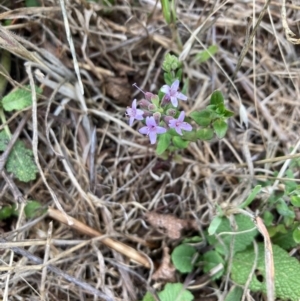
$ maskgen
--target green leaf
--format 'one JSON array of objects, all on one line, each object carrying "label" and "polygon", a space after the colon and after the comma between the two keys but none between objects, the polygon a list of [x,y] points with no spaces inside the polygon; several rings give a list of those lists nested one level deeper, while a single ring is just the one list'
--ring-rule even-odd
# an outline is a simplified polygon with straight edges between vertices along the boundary
[{"label": "green leaf", "polygon": [[300,230],[298,226],[293,232],[293,237],[294,241],[298,244],[300,243]]},{"label": "green leaf", "polygon": [[295,218],[295,214],[293,210],[287,205],[285,201],[281,198],[282,199],[279,199],[277,204],[276,207],[277,212],[281,215],[285,217]]},{"label": "green leaf", "polygon": [[[224,265],[224,261],[221,255],[216,251],[211,250],[211,251],[206,252],[203,256],[204,265],[203,268],[204,273],[207,273],[212,269],[221,263],[222,264]],[[220,278],[224,273],[224,267],[222,270],[212,277],[213,280]]]},{"label": "green leaf", "polygon": [[216,45],[212,45],[208,47],[207,50],[201,52],[196,55],[196,60],[200,63],[206,62],[208,60],[215,54],[216,54],[218,50],[218,46]]},{"label": "green leaf", "polygon": [[176,147],[180,149],[184,149],[187,148],[188,144],[189,146],[189,141],[186,141],[177,136],[174,136],[172,139],[173,143]]},{"label": "green leaf", "polygon": [[164,73],[164,79],[165,83],[169,86],[171,86],[171,85],[173,82],[174,81],[173,78],[170,73]]},{"label": "green leaf", "polygon": [[0,220],[4,220],[11,217],[13,213],[13,209],[14,210],[12,206],[5,206],[1,208],[0,211]]},{"label": "green leaf", "polygon": [[191,237],[188,237],[183,239],[182,243],[185,244],[189,243],[191,244],[195,244],[199,243],[203,241],[203,238],[199,236],[195,236]]},{"label": "green leaf", "polygon": [[40,7],[40,5],[39,1],[35,0],[25,0],[25,6],[28,7]]},{"label": "green leaf", "polygon": [[221,104],[224,104],[224,99],[222,93],[219,91],[217,90],[213,92],[210,99],[210,104],[213,105],[217,105],[217,106]]},{"label": "green leaf", "polygon": [[159,293],[158,294],[159,297],[161,301],[190,301],[194,300],[194,296],[187,290],[184,288],[183,284],[179,283],[167,283],[164,288],[164,290]]},{"label": "green leaf", "polygon": [[263,215],[263,220],[266,227],[267,225],[267,227],[272,225],[274,217],[274,215],[269,211],[265,211]]},{"label": "green leaf", "polygon": [[193,112],[189,115],[198,125],[203,126],[207,126],[212,122],[211,113],[209,110],[205,110],[201,111],[195,111]]},{"label": "green leaf", "polygon": [[33,218],[39,216],[40,216],[45,213],[46,213],[47,210],[46,209],[40,210],[42,207],[41,203],[33,200],[34,201],[28,201],[24,209],[25,215],[28,219]]},{"label": "green leaf", "polygon": [[194,266],[192,260],[196,253],[197,252],[195,248],[189,245],[185,244],[181,244],[174,249],[171,255],[172,261],[176,269],[182,273],[188,273],[192,271]]},{"label": "green leaf", "polygon": [[9,156],[6,164],[6,168],[9,173],[13,173],[13,175],[21,181],[26,182],[37,179],[36,178],[36,174],[38,170],[34,162],[33,156],[33,152],[25,147],[24,143],[21,141],[17,141],[14,146]]},{"label": "green leaf", "polygon": [[[227,234],[221,235],[218,239],[214,236],[208,236],[207,239],[210,245],[215,245],[216,250],[221,254],[227,254],[230,249],[231,240],[234,239],[233,251],[234,253],[239,252],[247,248],[252,242],[254,238],[258,232],[251,218],[247,216],[240,214],[232,216],[235,220],[236,225],[236,229],[235,231],[231,228],[230,223],[228,218],[222,216],[222,221],[216,231],[216,234],[219,234],[223,232],[234,232],[231,234]],[[254,230],[239,234],[237,233],[244,231],[252,229]],[[223,243],[219,241],[223,241]]]},{"label": "green leaf", "polygon": [[197,138],[201,140],[211,140],[214,136],[214,131],[210,128],[203,128],[197,131]]},{"label": "green leaf", "polygon": [[195,141],[193,142],[197,141],[197,134],[195,130],[189,131],[184,131],[183,129],[183,135],[181,136],[183,140],[186,140],[192,142],[190,141]]},{"label": "green leaf", "polygon": [[147,292],[143,298],[142,301],[156,301],[152,294],[149,292]]},{"label": "green leaf", "polygon": [[[32,105],[32,96],[30,88],[30,86],[26,86],[23,88],[19,88],[15,90],[7,95],[2,99],[2,104],[5,111],[20,110],[21,110]],[[36,86],[36,93],[42,93],[42,89]]]},{"label": "green leaf", "polygon": [[249,206],[255,198],[260,191],[261,189],[261,185],[258,185],[254,187],[250,194],[247,198],[239,207],[240,208],[244,208]]},{"label": "green leaf", "polygon": [[10,140],[10,139],[6,132],[4,130],[0,132],[0,151],[5,151]]},{"label": "green leaf", "polygon": [[[182,68],[179,68],[176,73],[176,76],[174,76],[180,80],[182,77],[182,72],[183,72]],[[186,93],[186,89],[183,93],[183,90],[181,91],[184,95]]]},{"label": "green leaf", "polygon": [[[290,257],[288,253],[277,245],[273,245],[273,252],[275,271],[275,285],[276,297],[283,300],[287,300],[298,301],[300,298],[300,265],[298,260],[294,257]],[[255,254],[252,246],[245,251],[236,254],[233,258],[231,273],[232,279],[234,282],[240,285],[245,285],[248,280],[250,274],[255,260]],[[249,286],[250,290],[254,292],[261,291],[266,293],[265,268],[265,264],[264,245],[260,242],[258,245],[258,258],[255,272]],[[263,279],[260,278],[262,274]]]},{"label": "green leaf", "polygon": [[225,299],[225,301],[240,301],[242,297],[243,293],[243,289],[242,288],[237,286],[233,286],[233,287],[227,295]]},{"label": "green leaf", "polygon": [[225,109],[222,114],[224,116],[222,117],[229,118],[233,116],[234,116],[235,113],[229,110]]},{"label": "green leaf", "polygon": [[296,207],[300,207],[300,195],[294,195],[296,196],[291,196],[291,201],[292,205]]},{"label": "green leaf", "polygon": [[227,123],[223,120],[220,119],[213,122],[213,127],[215,132],[219,139],[223,138],[225,135],[227,131],[228,127]]},{"label": "green leaf", "polygon": [[171,136],[167,131],[166,133],[158,135],[158,143],[156,149],[156,153],[159,155],[163,154],[167,149],[170,144],[171,140]]},{"label": "green leaf", "polygon": [[218,216],[215,216],[211,222],[208,229],[208,234],[211,235],[215,234],[215,233],[217,230],[222,221],[222,217]]}]

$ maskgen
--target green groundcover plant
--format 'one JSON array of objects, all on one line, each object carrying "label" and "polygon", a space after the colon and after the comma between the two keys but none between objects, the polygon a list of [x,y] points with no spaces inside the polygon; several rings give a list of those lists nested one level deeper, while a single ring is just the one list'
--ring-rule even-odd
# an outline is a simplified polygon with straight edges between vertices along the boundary
[{"label": "green groundcover plant", "polygon": [[[247,284],[249,289],[253,292],[267,293],[266,279],[265,254],[266,249],[263,243],[258,243],[256,252],[252,242],[260,235],[256,227],[254,214],[242,214],[260,193],[263,185],[271,185],[270,181],[255,187],[244,202],[229,215],[220,208],[216,208],[217,214],[211,222],[205,234],[206,244],[210,245],[210,250],[202,254],[194,245],[195,240],[202,241],[199,237],[186,238],[183,242],[173,249],[171,256],[174,266],[182,276],[200,269],[205,273],[210,273],[212,280],[217,280],[229,273],[233,284],[232,288],[225,297],[226,301],[240,301],[243,294],[243,287]],[[126,109],[130,127],[136,122],[144,124],[137,129],[140,133],[148,136],[151,144],[156,144],[156,153],[163,158],[169,158],[173,154],[188,147],[189,143],[199,140],[210,140],[216,137],[220,139],[224,137],[228,129],[227,120],[235,114],[226,108],[223,95],[219,90],[212,93],[209,104],[202,111],[194,111],[187,115],[181,108],[180,103],[188,101],[187,92],[188,81],[184,81],[181,91],[182,73],[181,64],[175,56],[167,54],[163,65],[165,85],[160,88],[157,94],[140,90],[144,94],[140,100],[134,99],[131,106]],[[287,251],[298,244],[300,240],[300,227],[299,222],[295,221],[295,208],[300,206],[300,187],[293,179],[293,168],[298,168],[300,163],[293,160],[285,176],[290,180],[285,183],[285,190],[280,192],[274,192],[267,201],[267,209],[264,207],[263,220],[273,241],[273,254],[275,270],[275,295],[282,300],[289,300],[296,301],[300,300],[300,265],[297,259],[290,256]],[[158,292],[158,296],[161,301],[181,301],[194,300],[193,294],[181,283],[167,283],[162,290]],[[149,291],[144,297],[142,301],[149,301],[156,300]],[[282,217],[281,222],[274,226],[276,216],[271,212],[275,212]],[[201,54],[197,57],[198,61],[209,59],[210,55]],[[209,53],[215,51],[213,47]]]}]

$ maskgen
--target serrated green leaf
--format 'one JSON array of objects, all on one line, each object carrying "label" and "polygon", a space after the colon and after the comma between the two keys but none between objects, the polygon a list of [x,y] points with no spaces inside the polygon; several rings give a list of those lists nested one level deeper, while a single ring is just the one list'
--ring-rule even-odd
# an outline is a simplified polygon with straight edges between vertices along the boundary
[{"label": "serrated green leaf", "polygon": [[[294,257],[290,257],[288,253],[277,245],[273,245],[273,254],[275,270],[275,285],[276,297],[285,300],[299,301],[300,297],[300,265],[298,260]],[[245,285],[251,272],[255,258],[253,247],[236,254],[233,258],[231,273],[232,280],[239,285]],[[261,291],[266,293],[265,264],[264,245],[261,243],[258,244],[258,256],[256,268],[256,272],[254,274],[249,286],[250,290],[254,292]],[[260,275],[264,278],[262,280]]]},{"label": "serrated green leaf", "polygon": [[215,233],[217,230],[222,221],[222,217],[218,216],[215,216],[211,222],[208,229],[208,234],[211,235],[215,234]]},{"label": "serrated green leaf", "polygon": [[300,207],[300,195],[294,195],[296,196],[291,196],[291,201],[292,205],[296,207]]},{"label": "serrated green leaf", "polygon": [[233,286],[233,287],[227,295],[225,299],[225,301],[240,301],[242,297],[243,293],[243,289],[242,288],[237,286]]},{"label": "serrated green leaf", "polygon": [[182,139],[180,138],[182,137],[174,136],[172,139],[174,146],[175,146],[180,149],[184,149],[188,147],[189,143],[190,142]]},{"label": "serrated green leaf", "polygon": [[171,255],[172,261],[176,269],[182,273],[188,273],[192,271],[194,266],[193,265],[193,258],[197,252],[195,248],[189,245],[185,244],[181,244],[174,249]]},{"label": "serrated green leaf", "polygon": [[218,52],[218,46],[216,45],[212,45],[208,47],[207,49],[208,50],[202,51],[196,55],[196,60],[200,63],[206,62],[208,60],[215,54]]},{"label": "serrated green leaf", "polygon": [[[221,263],[222,264],[224,265],[224,261],[222,257],[217,251],[212,250],[207,252],[203,255],[203,258],[204,264],[203,269],[204,273],[207,273],[212,269]],[[214,280],[220,278],[224,273],[225,270],[223,269],[211,278]]]},{"label": "serrated green leaf", "polygon": [[[232,232],[237,233],[252,229],[254,230],[248,232],[234,235],[228,234],[221,235],[218,239],[214,236],[208,236],[207,239],[210,245],[215,245],[216,250],[221,254],[227,254],[230,249],[231,240],[234,239],[233,253],[239,252],[247,248],[252,242],[254,238],[258,232],[251,218],[247,216],[240,214],[232,216],[235,220],[236,225],[236,229],[235,231],[231,228],[230,223],[228,218],[222,216],[222,221],[217,230],[216,229],[216,234],[219,234],[223,232]],[[223,240],[222,244],[219,240]]]},{"label": "serrated green leaf", "polygon": [[4,220],[11,217],[13,212],[13,207],[11,206],[5,206],[1,208],[0,211],[0,220]]},{"label": "serrated green leaf", "polygon": [[293,237],[294,241],[298,244],[300,243],[300,230],[298,226],[293,232]]},{"label": "serrated green leaf", "polygon": [[28,201],[24,209],[25,215],[28,219],[33,218],[41,215],[45,213],[46,213],[47,209],[41,210],[42,206],[40,202],[36,201]]},{"label": "serrated green leaf", "polygon": [[227,131],[228,127],[227,123],[223,120],[221,119],[219,119],[213,122],[213,127],[215,132],[219,139],[223,138],[225,135]]},{"label": "serrated green leaf", "polygon": [[198,139],[203,140],[205,141],[210,140],[214,137],[214,131],[210,128],[203,128],[199,130],[196,133]]},{"label": "serrated green leaf", "polygon": [[189,291],[184,288],[183,284],[179,283],[167,283],[164,288],[164,290],[159,293],[158,294],[159,297],[161,301],[190,301],[194,300],[194,296]]},{"label": "serrated green leaf", "polygon": [[5,131],[4,130],[0,132],[0,151],[5,151],[10,140],[9,137]]},{"label": "serrated green leaf", "polygon": [[[5,111],[20,110],[21,110],[32,105],[32,96],[30,88],[30,86],[26,86],[23,88],[19,88],[10,93],[4,97],[3,97],[2,101],[2,105]],[[42,93],[42,89],[36,86],[36,93]]]},{"label": "serrated green leaf", "polygon": [[158,141],[156,149],[156,153],[159,155],[163,154],[167,149],[170,144],[171,140],[171,136],[167,131],[166,133],[159,135],[158,136]]},{"label": "serrated green leaf", "polygon": [[224,98],[221,92],[217,90],[213,92],[210,99],[210,104],[213,105],[217,105],[217,106],[221,104],[224,104]]},{"label": "serrated green leaf", "polygon": [[143,298],[142,301],[156,301],[152,294],[149,292],[147,292]]},{"label": "serrated green leaf", "polygon": [[208,126],[212,121],[211,111],[207,110],[202,110],[204,111],[195,111],[193,112],[189,115],[198,125],[203,126]]},{"label": "serrated green leaf", "polygon": [[9,156],[6,164],[6,168],[9,173],[13,173],[13,175],[21,181],[26,182],[28,182],[32,180],[35,180],[38,170],[34,162],[33,156],[33,152],[25,147],[24,143],[21,141],[17,141],[14,146]]}]

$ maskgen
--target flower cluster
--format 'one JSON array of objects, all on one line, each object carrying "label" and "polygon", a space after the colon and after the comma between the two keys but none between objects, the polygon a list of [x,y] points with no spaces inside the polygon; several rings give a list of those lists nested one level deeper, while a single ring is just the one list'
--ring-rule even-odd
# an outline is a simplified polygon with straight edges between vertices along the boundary
[{"label": "flower cluster", "polygon": [[192,127],[189,123],[185,122],[185,112],[183,111],[179,112],[177,109],[178,105],[178,100],[186,101],[188,99],[185,95],[178,91],[179,87],[179,80],[176,79],[171,86],[165,85],[159,90],[165,94],[160,101],[159,96],[148,92],[143,92],[145,97],[138,102],[139,108],[137,108],[137,100],[133,99],[132,106],[127,108],[126,113],[129,118],[129,126],[133,125],[134,120],[145,120],[145,126],[139,129],[139,133],[149,135],[150,143],[155,145],[157,138],[157,134],[165,134],[168,130],[173,129],[181,136],[183,135],[183,131],[192,131]]}]

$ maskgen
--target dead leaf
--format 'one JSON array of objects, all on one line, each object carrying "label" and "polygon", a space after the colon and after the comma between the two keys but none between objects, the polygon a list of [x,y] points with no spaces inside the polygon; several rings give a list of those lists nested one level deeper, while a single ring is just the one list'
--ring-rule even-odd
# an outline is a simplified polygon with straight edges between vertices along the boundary
[{"label": "dead leaf", "polygon": [[117,104],[129,105],[131,102],[131,86],[130,86],[126,77],[108,77],[104,83],[106,92],[107,95],[115,100]]},{"label": "dead leaf", "polygon": [[161,264],[154,274],[152,275],[152,279],[155,280],[165,280],[169,282],[171,282],[175,281],[175,273],[176,269],[175,268],[171,262],[171,258],[169,252],[169,248],[165,247],[163,250],[163,258]]},{"label": "dead leaf", "polygon": [[159,231],[165,233],[169,238],[173,239],[177,239],[181,237],[181,230],[187,227],[187,221],[177,218],[172,215],[166,214],[160,214],[153,212],[147,212],[145,216],[148,222]]}]

